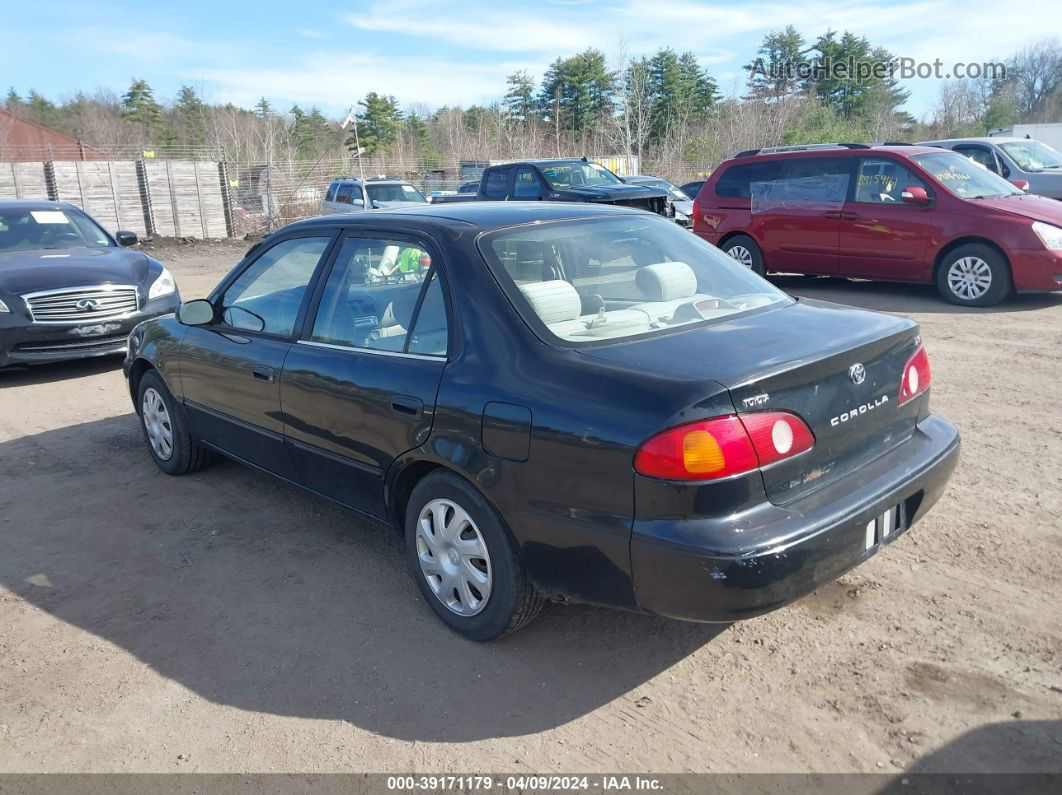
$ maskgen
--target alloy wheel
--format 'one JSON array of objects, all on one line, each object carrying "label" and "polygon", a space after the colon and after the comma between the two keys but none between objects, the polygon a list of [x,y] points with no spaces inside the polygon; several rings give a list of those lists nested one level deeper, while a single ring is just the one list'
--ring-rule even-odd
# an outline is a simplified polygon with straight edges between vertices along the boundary
[{"label": "alloy wheel", "polygon": [[418,518],[416,530],[416,551],[421,572],[433,593],[450,611],[461,616],[473,616],[482,611],[490,596],[492,585],[492,571],[490,559],[483,536],[470,515],[453,501],[446,499],[433,499],[425,505]]},{"label": "alloy wheel", "polygon": [[735,245],[728,249],[727,253],[742,265],[747,268],[752,269],[753,265],[753,258],[751,253],[744,245]]},{"label": "alloy wheel", "polygon": [[142,403],[142,420],[149,442],[158,458],[162,460],[169,460],[173,453],[173,429],[166,404],[161,395],[154,387],[150,387],[144,391]]},{"label": "alloy wheel", "polygon": [[975,256],[965,256],[954,261],[949,268],[947,275],[948,286],[954,295],[966,301],[976,300],[984,296],[991,287],[992,279],[992,273],[991,268],[985,260]]}]

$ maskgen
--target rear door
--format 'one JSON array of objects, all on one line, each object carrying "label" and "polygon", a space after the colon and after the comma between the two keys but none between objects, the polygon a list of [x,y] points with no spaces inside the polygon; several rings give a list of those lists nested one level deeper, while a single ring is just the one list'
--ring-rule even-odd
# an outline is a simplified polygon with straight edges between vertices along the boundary
[{"label": "rear door", "polygon": [[333,240],[334,230],[324,230],[279,240],[263,250],[221,286],[214,300],[219,320],[211,325],[189,327],[183,340],[179,360],[183,395],[193,430],[198,437],[232,455],[291,479],[291,464],[283,445],[283,430],[278,379],[309,298],[310,286]]},{"label": "rear door", "polygon": [[345,238],[326,278],[322,278],[301,336],[288,355],[279,387],[285,422],[286,444],[303,485],[367,514],[384,519],[384,479],[390,465],[403,453],[425,443],[431,430],[438,387],[446,363],[449,325],[436,250],[427,240],[392,234],[359,233]]},{"label": "rear door", "polygon": [[[932,185],[918,176],[900,160],[884,156],[860,156],[851,196],[844,206],[844,219],[840,226],[839,275],[919,282],[930,281],[931,268],[927,258],[930,240],[934,238],[936,227],[935,191]],[[931,201],[928,205],[907,204],[902,201],[901,193],[909,186],[924,188]]]},{"label": "rear door", "polygon": [[830,274],[838,270],[838,246],[842,211],[854,157],[813,157],[801,156],[785,159],[777,179],[751,184],[751,225],[753,236],[760,240],[768,268],[773,271],[791,271],[801,273]]}]

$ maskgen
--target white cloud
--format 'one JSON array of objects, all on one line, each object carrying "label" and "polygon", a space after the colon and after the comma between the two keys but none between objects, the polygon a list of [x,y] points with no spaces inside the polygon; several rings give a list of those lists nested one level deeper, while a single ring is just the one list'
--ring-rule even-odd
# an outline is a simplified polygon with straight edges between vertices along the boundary
[{"label": "white cloud", "polygon": [[312,39],[325,39],[329,38],[329,33],[311,29],[304,29],[297,32],[299,35],[305,38]]}]

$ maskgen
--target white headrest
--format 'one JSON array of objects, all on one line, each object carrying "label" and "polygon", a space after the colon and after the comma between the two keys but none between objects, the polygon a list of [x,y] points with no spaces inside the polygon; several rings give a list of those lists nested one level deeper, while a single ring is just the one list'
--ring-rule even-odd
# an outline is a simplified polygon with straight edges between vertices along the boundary
[{"label": "white headrest", "polygon": [[659,301],[668,301],[693,296],[697,291],[697,277],[691,267],[683,262],[676,261],[645,266],[637,270],[636,283],[639,289],[648,300]]},{"label": "white headrest", "polygon": [[551,280],[520,285],[519,289],[541,320],[547,324],[573,320],[581,315],[581,299],[575,287],[565,280]]}]

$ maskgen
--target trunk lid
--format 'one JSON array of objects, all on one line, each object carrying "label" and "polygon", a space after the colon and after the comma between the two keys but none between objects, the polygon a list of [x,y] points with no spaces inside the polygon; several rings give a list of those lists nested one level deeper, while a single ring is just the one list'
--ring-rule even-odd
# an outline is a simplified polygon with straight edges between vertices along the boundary
[{"label": "trunk lid", "polygon": [[[810,451],[762,469],[766,492],[772,501],[782,505],[845,476],[909,438],[914,431],[920,400],[898,407],[898,395],[904,366],[920,344],[917,324],[910,320],[822,302],[803,300],[788,306],[674,334],[582,350],[586,354],[646,371],[664,371],[692,379],[714,380],[728,389],[738,414],[763,410],[790,411],[800,416],[812,430],[816,443]],[[693,420],[694,406],[683,412]]]}]

